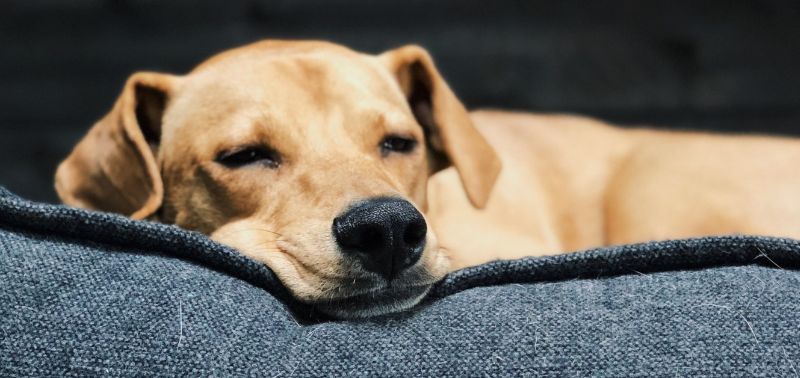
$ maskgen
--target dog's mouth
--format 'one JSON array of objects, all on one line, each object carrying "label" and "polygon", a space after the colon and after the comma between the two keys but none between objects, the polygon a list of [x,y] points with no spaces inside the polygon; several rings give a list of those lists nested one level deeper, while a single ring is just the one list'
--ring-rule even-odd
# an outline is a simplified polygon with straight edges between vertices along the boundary
[{"label": "dog's mouth", "polygon": [[417,266],[393,280],[387,280],[376,275],[363,276],[363,271],[357,271],[350,273],[360,278],[326,280],[328,285],[336,289],[316,297],[306,297],[302,301],[324,314],[340,319],[353,319],[377,316],[404,311],[411,308],[420,302],[439,278],[432,274],[423,266]]},{"label": "dog's mouth", "polygon": [[397,285],[387,284],[369,291],[339,297],[313,301],[308,303],[318,310],[328,315],[342,319],[350,319],[371,317],[398,312],[411,308],[422,300],[431,288],[432,283],[422,282],[411,285]]},{"label": "dog's mouth", "polygon": [[[341,319],[353,319],[370,317],[399,312],[412,308],[424,298],[435,282],[440,279],[444,272],[439,272],[436,267],[421,263],[403,272],[392,280],[378,274],[366,271],[352,260],[340,261],[340,274],[331,274],[306,264],[291,254],[279,248],[282,261],[291,263],[278,265],[273,258],[271,267],[298,300],[326,315]],[[293,279],[287,279],[282,273],[293,272]]]}]

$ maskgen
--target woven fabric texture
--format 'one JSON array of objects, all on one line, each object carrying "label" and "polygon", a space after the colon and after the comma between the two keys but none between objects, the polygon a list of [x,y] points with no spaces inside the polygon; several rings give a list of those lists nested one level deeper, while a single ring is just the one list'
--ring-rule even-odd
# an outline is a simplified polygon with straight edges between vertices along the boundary
[{"label": "woven fabric texture", "polygon": [[336,321],[317,318],[311,309],[295,302],[268,269],[201,235],[160,224],[132,221],[118,216],[29,202],[0,189],[0,376],[439,376],[798,376],[800,349],[800,243],[791,240],[755,237],[721,237],[631,245],[550,257],[497,262],[455,272],[435,287],[426,303],[405,313],[359,321]]}]

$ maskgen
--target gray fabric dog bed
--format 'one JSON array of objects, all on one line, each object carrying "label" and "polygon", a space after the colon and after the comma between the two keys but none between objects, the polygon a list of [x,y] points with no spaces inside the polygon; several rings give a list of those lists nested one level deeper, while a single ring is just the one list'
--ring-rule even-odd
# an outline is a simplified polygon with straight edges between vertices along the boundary
[{"label": "gray fabric dog bed", "polygon": [[797,376],[800,360],[800,243],[792,240],[750,237],[705,238],[614,247],[553,257],[497,262],[456,272],[443,279],[424,304],[408,312],[360,321],[337,321],[321,318],[308,308],[294,301],[267,268],[197,234],[166,225],[132,221],[118,216],[29,202],[0,190],[0,376],[166,375],[171,376],[742,376]]}]

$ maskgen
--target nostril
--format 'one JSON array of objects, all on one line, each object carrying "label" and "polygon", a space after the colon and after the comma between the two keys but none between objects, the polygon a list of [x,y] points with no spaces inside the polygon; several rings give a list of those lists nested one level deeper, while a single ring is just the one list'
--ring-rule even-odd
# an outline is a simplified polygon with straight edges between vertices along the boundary
[{"label": "nostril", "polygon": [[385,243],[386,236],[380,227],[375,226],[371,227],[367,226],[368,227],[362,227],[358,232],[358,247],[367,250],[374,250],[382,247]]},{"label": "nostril", "polygon": [[405,230],[403,235],[403,239],[406,245],[414,247],[422,243],[425,238],[427,232],[427,228],[424,220],[420,219],[421,220],[416,220],[409,223]]},{"label": "nostril", "polygon": [[338,217],[334,219],[333,226],[334,235],[338,244],[344,248],[368,251],[380,248],[385,242],[386,236],[380,225],[368,224],[364,224],[360,225],[345,221]]}]

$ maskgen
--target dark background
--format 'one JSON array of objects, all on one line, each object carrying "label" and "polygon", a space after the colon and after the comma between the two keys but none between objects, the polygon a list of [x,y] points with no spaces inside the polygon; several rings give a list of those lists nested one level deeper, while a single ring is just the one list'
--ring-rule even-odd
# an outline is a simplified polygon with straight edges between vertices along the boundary
[{"label": "dark background", "polygon": [[800,1],[674,0],[670,1],[616,0],[443,1],[311,0],[285,0],[217,1],[187,0],[69,1],[5,0],[0,3],[0,184],[19,194],[37,200],[56,201],[51,179],[56,166],[94,121],[109,109],[127,76],[138,69],[182,73],[217,51],[264,38],[310,38],[331,40],[371,53],[413,42],[428,47],[444,74],[468,107],[498,107],[536,111],[561,111],[585,113],[623,124],[650,124],[662,127],[800,135]]}]

